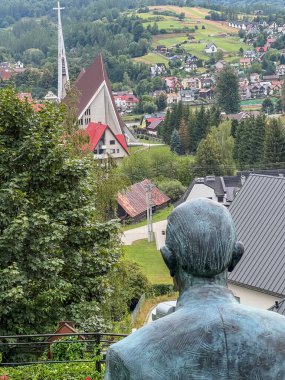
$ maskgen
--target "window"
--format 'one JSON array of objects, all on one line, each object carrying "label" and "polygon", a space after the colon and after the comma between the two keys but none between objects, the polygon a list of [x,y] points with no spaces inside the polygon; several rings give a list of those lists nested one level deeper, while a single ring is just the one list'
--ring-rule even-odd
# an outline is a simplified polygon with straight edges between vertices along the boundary
[{"label": "window", "polygon": [[110,145],[115,145],[116,141],[114,140],[110,140]]},{"label": "window", "polygon": [[117,153],[120,153],[120,149],[117,149]]},{"label": "window", "polygon": [[117,153],[116,152],[116,150],[115,149],[111,149],[111,154]]},{"label": "window", "polygon": [[83,119],[82,117],[79,122],[80,125],[82,126],[84,124]]},{"label": "window", "polygon": [[90,109],[89,107],[85,112],[84,114],[86,115],[90,115],[91,114]]},{"label": "window", "polygon": [[94,154],[97,154],[97,149],[95,149],[94,152]]}]

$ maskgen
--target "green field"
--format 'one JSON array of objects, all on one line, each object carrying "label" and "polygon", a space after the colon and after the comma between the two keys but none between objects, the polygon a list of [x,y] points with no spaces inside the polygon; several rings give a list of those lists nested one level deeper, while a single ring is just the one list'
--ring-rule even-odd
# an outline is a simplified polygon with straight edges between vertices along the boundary
[{"label": "green field", "polygon": [[154,53],[151,52],[144,56],[135,58],[134,57],[133,61],[138,62],[142,62],[148,64],[164,63],[167,67],[168,65],[168,59],[166,58],[162,55]]},{"label": "green field", "polygon": [[152,284],[164,283],[167,284],[172,284],[173,282],[168,270],[162,258],[161,254],[156,248],[155,242],[148,243],[146,239],[135,241],[132,245],[123,247],[126,259],[138,263],[141,267],[143,272],[147,277]]},{"label": "green field", "polygon": [[[241,47],[245,50],[249,50],[250,46],[246,44],[239,38],[236,30],[228,26],[226,22],[217,22],[210,20],[205,20],[205,16],[210,12],[204,8],[194,8],[171,6],[154,6],[150,7],[151,11],[155,9],[158,10],[175,12],[178,16],[180,12],[185,12],[185,18],[180,22],[176,16],[153,15],[151,12],[136,14],[144,20],[144,26],[152,25],[156,22],[159,30],[163,29],[167,30],[168,34],[160,34],[153,37],[152,47],[154,48],[158,45],[164,45],[169,48],[186,41],[187,42],[181,46],[188,52],[195,55],[199,58],[206,60],[210,57],[205,53],[204,49],[207,43],[213,42],[217,47],[225,52],[225,59],[230,62],[239,61],[238,52]],[[164,62],[162,56],[155,53],[150,53],[145,56],[134,59],[149,64]],[[185,28],[195,29],[195,25],[198,29],[190,33],[195,36],[195,42],[190,44],[187,40],[186,32],[181,33],[177,33],[178,29],[182,32]],[[158,17],[164,18],[160,21],[149,21]],[[228,33],[227,37],[218,37],[222,33]]]}]

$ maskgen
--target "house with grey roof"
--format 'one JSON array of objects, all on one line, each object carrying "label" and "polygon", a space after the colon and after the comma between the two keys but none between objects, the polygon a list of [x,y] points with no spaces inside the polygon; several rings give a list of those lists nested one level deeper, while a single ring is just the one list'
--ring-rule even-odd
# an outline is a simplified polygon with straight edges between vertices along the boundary
[{"label": "house with grey roof", "polygon": [[209,54],[216,53],[217,51],[217,46],[213,43],[208,43],[205,47],[205,49],[204,49],[207,54]]},{"label": "house with grey roof", "polygon": [[210,175],[205,177],[195,178],[181,198],[175,203],[175,207],[184,202],[198,197],[205,197],[213,200],[223,204],[227,207],[231,204],[239,191],[244,184],[249,175],[253,173],[257,174],[281,177],[285,177],[285,169],[267,169],[269,170],[247,171],[240,171],[234,176],[216,176]]},{"label": "house with grey roof", "polygon": [[235,223],[238,239],[244,244],[245,250],[244,254],[241,260],[234,270],[229,275],[229,287],[240,300],[242,304],[248,305],[264,309],[268,309],[273,305],[277,305],[275,302],[281,303],[285,296],[285,216],[285,180],[284,176],[275,176],[254,174],[250,174],[248,178],[236,196],[229,208]]}]

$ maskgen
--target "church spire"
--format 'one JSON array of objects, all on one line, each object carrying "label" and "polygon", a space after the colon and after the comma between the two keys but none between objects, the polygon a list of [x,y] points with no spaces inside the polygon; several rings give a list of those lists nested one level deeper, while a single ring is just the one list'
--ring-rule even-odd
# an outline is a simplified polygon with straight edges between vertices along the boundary
[{"label": "church spire", "polygon": [[53,8],[53,9],[58,11],[58,101],[60,101],[65,97],[66,93],[66,88],[69,84],[69,76],[66,56],[63,36],[61,20],[61,15],[60,11],[65,8],[60,8],[60,3],[58,0],[58,4],[57,8]]}]

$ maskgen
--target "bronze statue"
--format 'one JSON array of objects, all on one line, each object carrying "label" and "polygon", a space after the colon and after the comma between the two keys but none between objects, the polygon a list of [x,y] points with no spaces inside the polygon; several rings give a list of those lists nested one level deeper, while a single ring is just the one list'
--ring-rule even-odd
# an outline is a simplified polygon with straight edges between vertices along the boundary
[{"label": "bronze statue", "polygon": [[199,198],[183,204],[174,210],[169,218],[166,234],[166,244],[161,251],[165,262],[168,267],[180,294],[175,312],[140,329],[111,347],[108,353],[105,380],[278,380],[285,380],[285,318],[273,312],[251,308],[239,304],[227,286],[227,273],[235,268],[243,254],[243,245],[236,241],[235,227],[230,214],[224,206],[210,200]]}]

